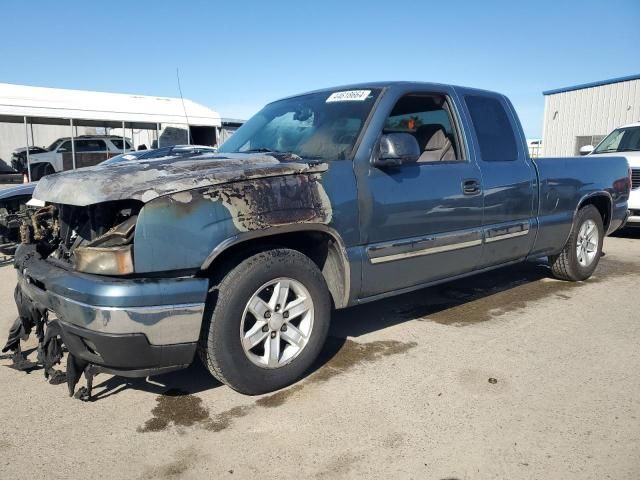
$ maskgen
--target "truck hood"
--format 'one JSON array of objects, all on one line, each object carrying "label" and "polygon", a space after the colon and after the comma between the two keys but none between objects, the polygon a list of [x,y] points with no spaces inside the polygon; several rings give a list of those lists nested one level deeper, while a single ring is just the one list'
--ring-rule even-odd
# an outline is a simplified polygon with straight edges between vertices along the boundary
[{"label": "truck hood", "polygon": [[608,157],[612,156],[619,157],[625,157],[628,162],[630,167],[635,168],[640,168],[640,151],[632,151],[626,152],[614,152],[598,154],[590,154],[589,157]]},{"label": "truck hood", "polygon": [[325,171],[328,167],[326,163],[306,162],[299,157],[286,154],[220,154],[203,155],[186,159],[163,159],[143,161],[137,160],[110,165],[90,167],[46,176],[40,180],[33,195],[35,199],[51,203],[84,206],[110,201],[129,199],[139,200],[145,203],[157,197],[197,188],[204,188],[232,182],[276,176],[299,174]]}]

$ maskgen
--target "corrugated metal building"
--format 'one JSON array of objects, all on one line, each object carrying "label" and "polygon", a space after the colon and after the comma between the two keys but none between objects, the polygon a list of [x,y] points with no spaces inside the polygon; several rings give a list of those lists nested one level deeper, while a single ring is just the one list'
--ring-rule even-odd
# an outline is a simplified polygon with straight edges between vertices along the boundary
[{"label": "corrugated metal building", "polygon": [[635,75],[557,89],[543,92],[545,101],[542,146],[545,156],[578,156],[581,146],[596,145],[615,128],[625,124],[640,121],[640,74]]}]

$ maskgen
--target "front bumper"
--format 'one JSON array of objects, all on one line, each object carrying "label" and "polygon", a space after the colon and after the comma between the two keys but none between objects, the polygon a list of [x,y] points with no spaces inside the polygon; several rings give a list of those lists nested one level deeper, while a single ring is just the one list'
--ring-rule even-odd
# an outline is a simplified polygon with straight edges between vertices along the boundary
[{"label": "front bumper", "polygon": [[640,188],[632,190],[630,196],[629,195],[628,207],[630,211],[630,214],[627,220],[627,224],[636,226],[640,225]]},{"label": "front bumper", "polygon": [[186,367],[192,362],[200,332],[208,288],[208,279],[190,277],[154,279],[123,279],[84,274],[69,270],[41,258],[32,245],[21,245],[16,252],[15,263],[18,273],[18,286],[28,301],[34,302],[54,312],[62,339],[71,354],[122,376],[144,376]]}]

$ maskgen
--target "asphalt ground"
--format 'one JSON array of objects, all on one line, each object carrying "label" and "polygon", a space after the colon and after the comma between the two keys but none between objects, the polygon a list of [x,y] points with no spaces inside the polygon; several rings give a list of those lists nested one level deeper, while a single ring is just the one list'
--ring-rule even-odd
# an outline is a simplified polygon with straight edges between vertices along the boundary
[{"label": "asphalt ground", "polygon": [[[94,401],[85,403],[67,396],[66,385],[49,385],[40,369],[27,374],[10,368],[10,358],[0,359],[0,478],[324,478],[509,479],[640,479],[640,232],[626,232],[605,241],[605,253],[594,277],[585,283],[569,283],[553,280],[543,262],[527,263],[335,313],[329,340],[316,369],[293,387],[261,397],[243,396],[218,383],[198,364],[184,371],[136,381],[100,374],[95,380]],[[0,261],[0,332],[4,336],[17,315],[12,295],[16,275],[9,261]],[[36,347],[32,337],[24,348]]]}]

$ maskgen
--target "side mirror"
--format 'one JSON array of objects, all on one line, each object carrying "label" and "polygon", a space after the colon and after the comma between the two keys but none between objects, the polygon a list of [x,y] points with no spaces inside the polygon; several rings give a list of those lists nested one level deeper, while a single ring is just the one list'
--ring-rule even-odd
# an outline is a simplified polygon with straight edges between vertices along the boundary
[{"label": "side mirror", "polygon": [[592,145],[587,145],[580,148],[579,152],[581,156],[587,155],[593,152],[594,148],[594,146]]},{"label": "side mirror", "polygon": [[405,163],[409,163],[416,162],[420,156],[420,149],[417,140],[412,134],[397,132],[382,135],[380,142],[379,154],[373,162],[374,166],[381,168],[388,167],[399,166]]}]

